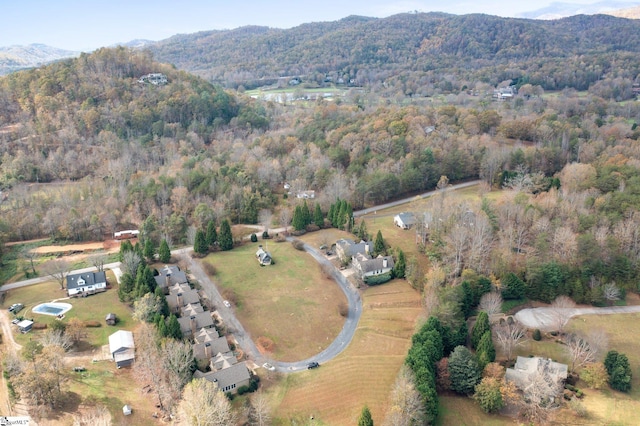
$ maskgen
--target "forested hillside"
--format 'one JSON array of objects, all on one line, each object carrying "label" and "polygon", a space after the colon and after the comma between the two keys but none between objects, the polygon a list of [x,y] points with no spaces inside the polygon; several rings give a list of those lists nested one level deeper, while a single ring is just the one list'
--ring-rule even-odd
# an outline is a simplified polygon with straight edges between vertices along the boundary
[{"label": "forested hillside", "polygon": [[449,83],[443,90],[459,90],[470,82],[481,81],[497,84],[505,79],[521,79],[549,90],[571,87],[583,91],[603,76],[635,78],[639,71],[635,57],[640,45],[640,25],[637,21],[602,15],[586,16],[582,15],[550,21],[503,18],[486,15],[450,15],[439,13],[399,14],[383,19],[352,16],[335,22],[312,23],[285,30],[262,27],[247,27],[225,31],[212,31],[176,36],[149,47],[156,58],[229,87],[252,87],[281,76],[304,76],[307,82],[322,83],[327,75],[354,80],[359,85],[370,85],[382,83],[399,76],[416,86],[415,91],[406,94],[427,94],[427,83],[436,84],[445,74]]}]

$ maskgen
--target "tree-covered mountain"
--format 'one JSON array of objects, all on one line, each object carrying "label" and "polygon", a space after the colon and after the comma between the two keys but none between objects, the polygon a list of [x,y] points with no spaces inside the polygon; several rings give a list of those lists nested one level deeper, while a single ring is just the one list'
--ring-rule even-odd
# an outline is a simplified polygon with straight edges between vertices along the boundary
[{"label": "tree-covered mountain", "polygon": [[39,66],[44,64],[62,59],[78,56],[81,53],[56,48],[42,44],[31,44],[27,46],[18,46],[0,47],[0,75],[4,75],[17,70]]},{"label": "tree-covered mountain", "polygon": [[[640,48],[640,22],[605,15],[577,16],[551,21],[506,18],[477,14],[459,16],[439,13],[398,14],[384,19],[351,16],[338,21],[306,24],[286,30],[261,27],[247,27],[223,31],[209,31],[186,35],[177,35],[149,47],[155,58],[230,87],[259,85],[265,79],[283,76],[304,76],[309,80],[322,81],[327,73],[335,73],[342,77],[355,78],[360,85],[382,83],[391,76],[416,73],[449,72],[470,79],[497,82],[497,77],[522,78],[548,89],[571,87],[582,90],[605,74],[616,73],[623,66],[628,71],[638,73],[637,64],[628,69],[628,61]],[[512,76],[496,72],[496,67],[510,69]],[[571,73],[585,74],[570,77]]]}]

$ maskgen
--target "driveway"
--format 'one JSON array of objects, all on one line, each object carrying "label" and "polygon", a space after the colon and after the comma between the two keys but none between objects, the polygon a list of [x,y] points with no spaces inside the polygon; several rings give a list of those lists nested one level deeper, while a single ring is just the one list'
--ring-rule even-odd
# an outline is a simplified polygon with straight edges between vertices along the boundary
[{"label": "driveway", "polygon": [[[519,311],[515,314],[515,318],[526,327],[534,329],[537,328],[544,331],[553,331],[556,327],[554,323],[557,316],[555,309],[548,307],[541,307],[539,308],[529,308]],[[563,309],[563,317],[568,318],[580,315],[598,315],[611,314],[634,313],[640,312],[640,306],[615,306],[611,307],[603,307],[571,308]],[[564,314],[566,311],[566,317]]]}]

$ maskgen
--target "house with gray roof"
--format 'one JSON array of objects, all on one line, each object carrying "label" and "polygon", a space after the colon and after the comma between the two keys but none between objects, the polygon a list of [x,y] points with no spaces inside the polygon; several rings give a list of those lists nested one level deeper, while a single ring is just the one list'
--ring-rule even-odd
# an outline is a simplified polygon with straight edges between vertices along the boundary
[{"label": "house with gray roof", "polygon": [[256,253],[256,257],[258,260],[261,266],[270,265],[272,264],[272,258],[269,252],[265,251],[262,246],[263,245],[259,245],[259,247]]},{"label": "house with gray roof", "polygon": [[196,343],[192,345],[193,353],[195,360],[204,360],[208,361],[213,357],[220,353],[227,353],[231,351],[227,341],[226,337],[218,337],[218,338],[208,341],[200,343]]},{"label": "house with gray roof", "polygon": [[194,378],[202,378],[214,383],[215,383],[222,392],[236,393],[238,389],[243,386],[249,386],[250,382],[250,374],[245,362],[241,362],[218,371],[212,371],[207,373],[203,373],[198,370],[195,371]]},{"label": "house with gray roof", "polygon": [[544,399],[553,402],[558,397],[564,386],[568,373],[568,366],[551,360],[546,358],[536,357],[524,357],[518,356],[515,364],[513,368],[507,368],[505,378],[509,382],[514,383],[517,388],[523,392],[525,398],[534,398],[540,401]]},{"label": "house with gray roof", "polygon": [[196,314],[204,312],[204,307],[199,303],[191,303],[180,308],[180,312],[181,316],[189,316],[196,315]]},{"label": "house with gray roof", "polygon": [[215,328],[204,328],[197,331],[193,337],[196,343],[201,343],[213,341],[219,338],[219,334]]},{"label": "house with gray roof", "polygon": [[340,259],[343,263],[347,263],[352,260],[355,255],[359,253],[367,255],[373,254],[374,247],[374,243],[371,241],[367,242],[363,241],[357,243],[353,240],[349,239],[341,239],[336,242],[336,253]]},{"label": "house with gray roof", "polygon": [[171,313],[179,314],[182,308],[190,304],[200,304],[200,298],[197,290],[193,289],[192,290],[188,284],[176,284],[169,288],[169,294],[165,297]]},{"label": "house with gray roof", "polygon": [[414,226],[416,220],[414,214],[410,212],[403,212],[394,216],[394,224],[402,229],[407,230]]},{"label": "house with gray roof", "polygon": [[99,271],[97,272],[88,272],[77,274],[70,274],[66,276],[67,292],[68,296],[75,296],[86,295],[106,291],[107,282],[105,271]]},{"label": "house with gray roof", "polygon": [[200,329],[205,328],[211,328],[214,326],[214,322],[211,316],[211,313],[207,311],[187,317],[178,318],[178,320],[183,337],[190,338],[194,336]]},{"label": "house with gray roof", "polygon": [[157,269],[158,274],[154,278],[158,287],[162,288],[166,293],[169,288],[177,284],[187,284],[188,280],[186,275],[178,266],[172,265],[166,265],[158,270]]},{"label": "house with gray roof", "polygon": [[210,359],[210,365],[211,371],[219,371],[229,367],[238,363],[238,361],[236,357],[231,351],[223,353],[221,352],[215,356]]},{"label": "house with gray roof", "polygon": [[133,335],[132,331],[122,330],[118,330],[118,331],[110,335],[108,339],[109,341],[109,347],[112,358],[115,362],[118,369],[124,366],[128,366],[132,364],[135,358],[135,347]]},{"label": "house with gray roof", "polygon": [[352,266],[360,278],[366,283],[374,282],[377,284],[387,281],[392,278],[392,272],[394,265],[394,261],[392,256],[384,256],[380,255],[375,258],[359,253],[354,256],[352,263]]}]

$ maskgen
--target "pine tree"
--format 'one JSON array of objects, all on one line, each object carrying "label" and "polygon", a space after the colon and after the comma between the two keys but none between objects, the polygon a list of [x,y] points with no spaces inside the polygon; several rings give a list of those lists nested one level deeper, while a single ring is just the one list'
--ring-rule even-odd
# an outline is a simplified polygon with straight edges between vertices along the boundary
[{"label": "pine tree", "polygon": [[299,205],[295,207],[292,219],[292,225],[295,231],[300,231],[305,230],[306,226],[304,222],[304,217],[301,206],[299,206]]},{"label": "pine tree", "polygon": [[336,205],[334,202],[332,205],[331,203],[327,216],[328,221],[331,223],[331,226],[335,227],[335,222],[334,220]]},{"label": "pine tree", "polygon": [[218,239],[219,245],[220,243],[220,248],[224,251],[231,250],[233,247],[233,237],[230,224],[226,218],[221,224],[220,229],[220,233]]},{"label": "pine tree", "polygon": [[394,270],[394,277],[399,278],[403,278],[405,277],[406,265],[406,261],[404,252],[400,249],[399,248],[396,263],[395,261],[393,272]]},{"label": "pine tree", "polygon": [[179,340],[183,337],[179,322],[178,323],[177,317],[173,314],[171,314],[168,319],[166,326],[166,336],[174,339]]},{"label": "pine tree", "polygon": [[208,248],[206,240],[206,237],[204,232],[200,230],[197,230],[196,232],[194,244],[194,252],[199,254],[202,255],[206,254],[208,252]]},{"label": "pine tree", "polygon": [[492,339],[492,334],[490,330],[485,332],[481,338],[478,345],[477,352],[478,364],[482,370],[488,364],[495,361],[496,351]]},{"label": "pine tree", "polygon": [[380,230],[377,231],[376,237],[374,241],[374,256],[379,256],[377,255],[383,254],[383,256],[386,252],[386,246]]},{"label": "pine tree", "polygon": [[133,247],[130,241],[128,240],[123,240],[120,245],[119,256],[119,261],[122,262],[123,258],[125,252],[129,251],[133,251]]},{"label": "pine tree", "polygon": [[217,241],[218,239],[215,223],[213,220],[210,220],[207,225],[206,234],[206,242],[208,247],[213,247]]},{"label": "pine tree", "polygon": [[467,348],[463,346],[457,346],[449,358],[449,370],[451,382],[451,389],[460,394],[464,395],[468,395],[472,394],[476,385],[480,382],[481,376],[481,371],[475,358]]},{"label": "pine tree", "polygon": [[304,227],[305,227],[312,223],[312,218],[306,201],[305,199],[301,208],[302,218],[302,222],[304,223]]},{"label": "pine tree", "polygon": [[144,248],[144,256],[147,260],[149,262],[153,262],[153,261],[155,257],[155,248],[153,243],[151,239],[147,238],[145,241]]},{"label": "pine tree", "polygon": [[317,202],[315,205],[314,217],[313,221],[315,225],[321,228],[324,226],[324,219],[320,205]]},{"label": "pine tree", "polygon": [[371,413],[366,404],[362,410],[362,411],[358,421],[358,426],[373,426],[374,424],[373,420],[371,416]]},{"label": "pine tree", "polygon": [[488,316],[486,312],[482,311],[478,314],[476,322],[472,330],[472,334],[471,339],[472,347],[477,350],[481,339],[485,332],[490,331],[490,324]]},{"label": "pine tree", "polygon": [[157,297],[160,303],[160,306],[159,313],[165,317],[169,315],[169,307],[165,296],[163,290],[159,287],[157,285],[154,291],[155,296]]},{"label": "pine tree", "polygon": [[120,301],[125,302],[131,300],[133,292],[135,288],[135,280],[133,276],[129,273],[125,273],[121,276],[118,290],[118,294]]},{"label": "pine tree", "polygon": [[502,281],[502,295],[505,300],[510,300],[519,299],[523,298],[525,294],[526,286],[524,282],[515,274],[510,272],[506,276]]},{"label": "pine tree", "polygon": [[158,253],[160,262],[165,263],[169,263],[171,259],[171,254],[168,243],[167,243],[166,239],[163,239],[158,250]]}]

